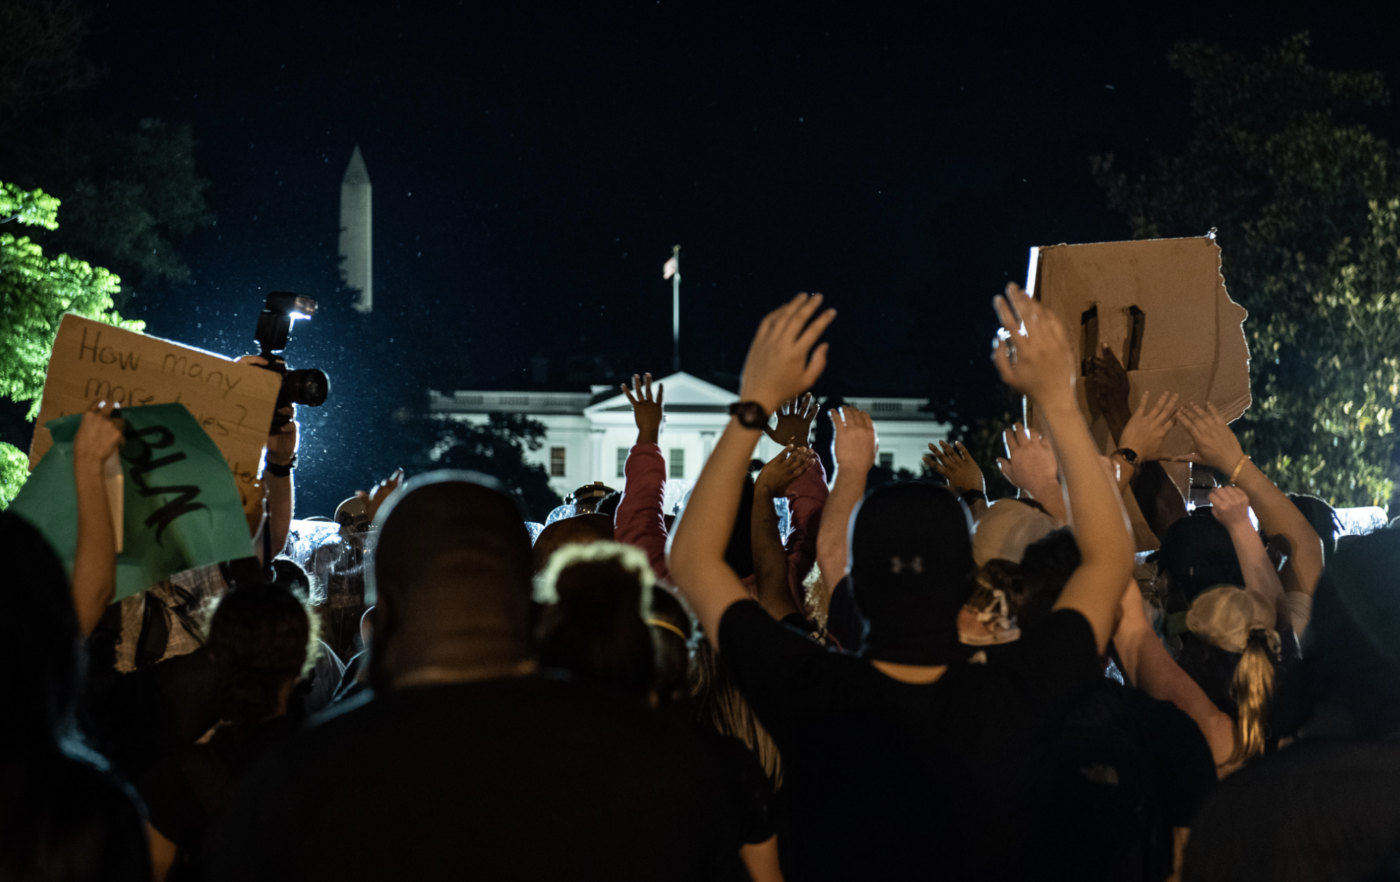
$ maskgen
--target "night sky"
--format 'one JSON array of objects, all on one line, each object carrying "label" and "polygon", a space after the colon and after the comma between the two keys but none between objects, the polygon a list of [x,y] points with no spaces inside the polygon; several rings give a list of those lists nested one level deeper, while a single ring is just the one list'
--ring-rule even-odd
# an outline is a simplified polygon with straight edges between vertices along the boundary
[{"label": "night sky", "polygon": [[[550,358],[552,388],[571,388],[564,368],[571,356],[598,357],[615,372],[670,370],[670,290],[660,271],[673,243],[683,245],[683,368],[732,384],[756,321],[796,290],[821,290],[839,311],[824,392],[942,395],[987,388],[991,369],[984,356],[995,325],[988,299],[1009,279],[1021,279],[1030,245],[1126,238],[1126,223],[1108,212],[1089,172],[1088,155],[1110,151],[1129,158],[1179,145],[1189,132],[1188,90],[1164,59],[1172,41],[1198,38],[1249,51],[1311,28],[1315,59],[1322,66],[1387,70],[1392,87],[1400,78],[1390,25],[1342,4],[1116,4],[1069,15],[1053,5],[817,3],[779,5],[657,2],[595,4],[127,2],[97,5],[91,51],[107,73],[86,101],[95,111],[132,124],[145,116],[192,124],[216,225],[177,242],[196,281],[176,290],[139,292],[125,313],[148,320],[148,332],[231,354],[247,351],[262,296],[277,288],[313,294],[328,312],[344,312],[350,297],[335,287],[339,184],[354,144],[361,145],[374,187],[375,311],[370,323],[391,353],[370,355],[336,343],[331,319],[297,326],[288,355],[294,365],[319,364],[337,385],[405,399],[424,388],[530,388],[530,357]],[[311,433],[348,430],[345,413],[329,408],[308,423]],[[1390,116],[1373,124],[1394,138]]]}]

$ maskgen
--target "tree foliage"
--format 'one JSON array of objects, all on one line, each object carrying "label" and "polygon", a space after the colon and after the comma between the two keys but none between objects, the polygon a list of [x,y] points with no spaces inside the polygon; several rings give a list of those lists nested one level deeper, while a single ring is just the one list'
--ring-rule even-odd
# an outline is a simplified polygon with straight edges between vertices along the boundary
[{"label": "tree foliage", "polygon": [[434,447],[426,451],[429,460],[438,468],[467,469],[491,475],[501,481],[521,505],[529,519],[543,523],[551,510],[563,502],[550,486],[548,475],[542,465],[526,462],[525,454],[542,448],[547,429],[544,425],[523,415],[495,413],[484,423],[451,422],[426,417],[436,436]]},{"label": "tree foliage", "polygon": [[80,254],[111,267],[126,279],[128,288],[116,293],[119,304],[132,293],[130,285],[157,286],[187,282],[190,275],[175,246],[175,239],[214,222],[203,197],[209,183],[195,173],[193,133],[189,127],[146,118],[134,127],[87,112],[82,105],[83,91],[98,81],[98,69],[84,55],[89,13],[80,0],[0,0],[0,166],[7,179],[28,190],[42,187],[64,200],[66,221],[61,229],[33,236],[48,250]]},{"label": "tree foliage", "polygon": [[1235,427],[1255,461],[1285,490],[1315,494],[1337,505],[1385,505],[1391,496],[1392,414],[1398,398],[1393,343],[1400,339],[1400,312],[1392,307],[1400,281],[1400,259],[1395,236],[1396,158],[1389,144],[1357,119],[1389,99],[1380,73],[1322,71],[1307,60],[1308,36],[1302,33],[1253,58],[1198,43],[1177,45],[1168,59],[1191,83],[1193,130],[1181,153],[1152,156],[1141,171],[1129,170],[1117,156],[1096,157],[1093,164],[1113,206],[1128,216],[1135,237],[1196,236],[1217,229],[1230,295],[1251,312],[1245,328],[1250,347],[1253,404]]},{"label": "tree foliage", "polygon": [[87,15],[75,0],[1,0],[0,5],[0,113],[16,114],[39,100],[86,87],[96,80],[96,67],[83,57],[83,44],[87,31]]},{"label": "tree foliage", "polygon": [[[114,310],[113,294],[119,289],[120,279],[107,270],[63,254],[50,257],[28,237],[0,231],[0,395],[18,402],[32,402],[28,418],[33,419],[37,413],[51,349],[62,315],[70,312],[131,330],[143,330],[144,322],[123,320]],[[51,230],[57,228],[58,200],[40,190],[27,191],[0,181],[0,221]],[[22,482],[27,459],[14,446],[0,442],[0,504],[7,504]]]},{"label": "tree foliage", "polygon": [[191,275],[174,241],[214,222],[203,195],[209,183],[195,172],[193,130],[187,125],[170,124],[156,119],[142,119],[133,131],[83,118],[75,118],[56,126],[26,133],[25,161],[18,165],[26,181],[43,184],[63,196],[66,221],[61,229],[42,238],[48,248],[82,254],[98,258],[141,286],[186,283]]}]

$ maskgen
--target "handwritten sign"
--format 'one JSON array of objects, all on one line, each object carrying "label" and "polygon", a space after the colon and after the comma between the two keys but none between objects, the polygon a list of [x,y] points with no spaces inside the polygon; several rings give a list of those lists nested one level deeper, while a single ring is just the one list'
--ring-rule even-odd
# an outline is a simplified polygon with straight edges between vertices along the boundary
[{"label": "handwritten sign", "polygon": [[250,512],[260,509],[263,493],[257,474],[281,383],[280,375],[256,366],[240,364],[222,356],[71,315],[65,315],[55,339],[30,454],[31,472],[54,443],[46,424],[67,415],[82,412],[94,398],[116,402],[124,408],[181,402],[219,448],[236,480],[243,508]]},{"label": "handwritten sign", "polygon": [[[116,560],[117,600],[144,590],[176,572],[253,555],[238,488],[219,448],[183,404],[163,404],[128,408],[124,411],[127,427],[119,455],[123,489],[120,530],[123,539]],[[9,509],[34,524],[71,569],[77,550],[77,495],[72,463],[73,439],[83,416],[75,414],[47,423],[53,446],[39,463]]]}]

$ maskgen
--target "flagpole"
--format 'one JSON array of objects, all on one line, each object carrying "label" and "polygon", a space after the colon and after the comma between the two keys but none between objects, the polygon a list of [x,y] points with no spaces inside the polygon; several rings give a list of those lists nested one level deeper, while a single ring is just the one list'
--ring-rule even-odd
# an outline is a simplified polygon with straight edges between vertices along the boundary
[{"label": "flagpole", "polygon": [[679,289],[681,278],[679,267],[679,256],[680,246],[676,244],[673,248],[673,260],[675,264],[675,271],[672,277],[673,285],[673,350],[672,369],[673,373],[680,372],[679,331],[680,322],[679,313],[680,306]]}]

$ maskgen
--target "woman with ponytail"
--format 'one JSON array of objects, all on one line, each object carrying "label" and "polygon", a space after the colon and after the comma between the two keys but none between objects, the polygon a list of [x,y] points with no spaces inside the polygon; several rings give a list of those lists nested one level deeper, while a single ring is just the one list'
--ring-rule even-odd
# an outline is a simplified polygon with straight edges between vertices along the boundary
[{"label": "woman with ponytail", "polygon": [[1183,647],[1177,663],[1198,683],[1217,708],[1234,720],[1231,753],[1221,765],[1223,773],[1235,770],[1247,761],[1261,756],[1277,742],[1268,732],[1267,722],[1282,661],[1280,636],[1273,626],[1275,609],[1255,593],[1228,584],[1210,589],[1197,597],[1184,617],[1187,632],[1182,635]]}]

